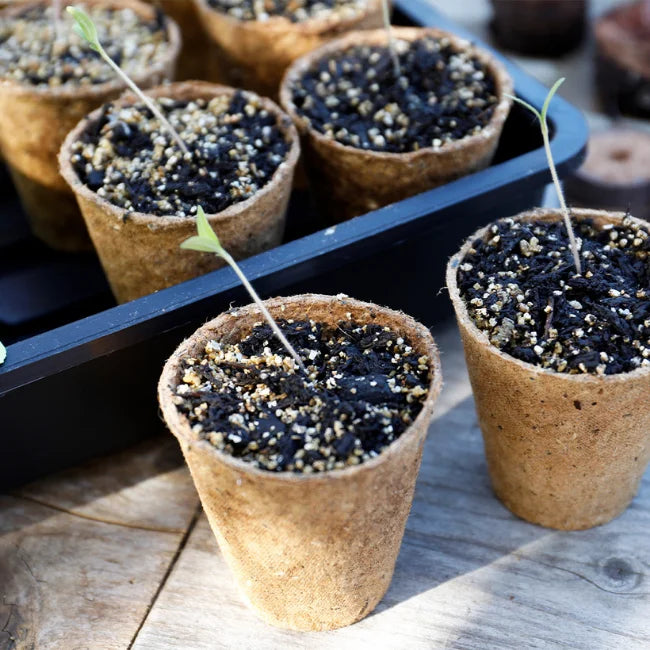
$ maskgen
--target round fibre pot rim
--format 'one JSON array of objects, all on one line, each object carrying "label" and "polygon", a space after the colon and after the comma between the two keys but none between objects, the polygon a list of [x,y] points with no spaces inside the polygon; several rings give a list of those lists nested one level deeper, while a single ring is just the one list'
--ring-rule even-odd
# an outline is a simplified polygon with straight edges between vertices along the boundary
[{"label": "round fibre pot rim", "polygon": [[356,45],[385,45],[387,40],[386,30],[382,29],[355,31],[333,40],[297,59],[286,71],[280,87],[280,103],[289,114],[301,133],[308,134],[321,144],[341,152],[376,158],[377,160],[413,162],[423,157],[448,155],[462,151],[476,142],[489,139],[499,130],[507,118],[513,101],[504,95],[513,95],[513,82],[505,67],[486,50],[475,46],[471,42],[452,33],[433,27],[393,27],[394,38],[411,41],[428,36],[436,38],[447,38],[457,51],[468,50],[486,67],[493,78],[497,89],[498,101],[489,122],[477,133],[444,143],[438,147],[424,147],[416,151],[398,152],[377,151],[340,143],[308,125],[306,118],[298,111],[293,100],[292,87],[308,70],[314,63],[330,55]]},{"label": "round fibre pot rim", "polygon": [[219,450],[210,443],[194,434],[185,415],[181,414],[173,403],[171,385],[177,385],[177,373],[180,361],[190,348],[197,344],[204,345],[210,338],[209,334],[232,319],[243,316],[264,318],[254,304],[223,313],[202,326],[183,342],[166,363],[158,385],[159,401],[169,429],[181,441],[192,446],[197,446],[206,454],[242,473],[275,482],[291,485],[325,483],[371,471],[401,451],[409,439],[417,435],[422,426],[427,427],[442,386],[442,373],[438,349],[428,329],[408,315],[391,309],[345,297],[310,294],[300,294],[295,296],[274,298],[264,301],[271,312],[284,306],[309,305],[326,306],[337,302],[345,307],[348,311],[367,310],[376,312],[380,320],[382,315],[401,320],[408,333],[422,341],[426,347],[430,365],[430,379],[427,396],[421,410],[413,421],[399,437],[374,458],[353,466],[315,473],[274,472],[257,468],[252,463],[241,460]]}]

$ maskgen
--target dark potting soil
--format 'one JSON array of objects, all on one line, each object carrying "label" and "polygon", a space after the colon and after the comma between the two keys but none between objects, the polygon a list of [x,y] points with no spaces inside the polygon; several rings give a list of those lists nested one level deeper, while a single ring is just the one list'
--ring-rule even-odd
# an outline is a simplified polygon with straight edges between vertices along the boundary
[{"label": "dark potting soil", "polygon": [[[17,15],[0,19],[0,77],[39,87],[81,86],[105,83],[115,79],[115,72],[72,29],[75,20],[63,10],[60,14],[58,39],[55,29],[52,8],[44,3],[36,6],[31,5]],[[88,11],[96,26],[100,42],[109,55],[128,75],[141,74],[145,70],[166,60],[170,54],[164,15],[159,11],[154,20],[147,21],[130,9],[112,9],[101,7],[88,7]]]},{"label": "dark potting soil", "polygon": [[255,95],[238,92],[231,96],[220,96],[208,101],[199,99],[191,102],[162,98],[156,100],[163,113],[177,131],[191,153],[185,157],[166,130],[144,105],[117,107],[112,104],[105,105],[99,120],[91,124],[73,146],[72,164],[82,182],[106,200],[129,211],[159,215],[187,216],[195,213],[199,203],[208,214],[217,213],[229,206],[247,199],[268,183],[290,149],[277,116],[266,109]]},{"label": "dark potting soil", "polygon": [[263,21],[275,16],[281,16],[295,23],[337,12],[343,17],[351,17],[367,6],[369,0],[208,0],[209,5],[220,12],[225,13],[239,20],[258,20]]},{"label": "dark potting soil", "polygon": [[292,97],[299,114],[305,117],[312,128],[345,145],[382,152],[406,152],[431,147],[438,148],[444,144],[479,132],[490,120],[498,101],[494,79],[482,63],[466,51],[457,51],[446,38],[425,37],[411,42],[396,40],[401,74],[398,79],[387,47],[353,46],[342,52],[320,59],[292,88]]},{"label": "dark potting soil", "polygon": [[248,337],[235,346],[212,341],[207,344],[203,356],[183,361],[184,378],[175,393],[177,407],[188,417],[193,430],[222,451],[270,471],[320,472],[358,464],[378,455],[410,425],[420,411],[428,391],[429,361],[427,357],[417,355],[406,340],[386,327],[341,321],[334,330],[313,321],[279,321],[280,327],[307,367],[308,378],[296,365],[266,323],[256,326]]},{"label": "dark potting soil", "polygon": [[626,218],[620,226],[608,226],[598,231],[590,219],[575,223],[574,228],[581,244],[582,275],[577,275],[563,222],[550,223],[540,222],[527,223],[506,219],[492,226],[485,240],[477,239],[458,269],[459,289],[474,323],[488,335],[492,344],[516,358],[552,370],[569,373],[615,374],[650,365],[650,237],[648,231]]}]

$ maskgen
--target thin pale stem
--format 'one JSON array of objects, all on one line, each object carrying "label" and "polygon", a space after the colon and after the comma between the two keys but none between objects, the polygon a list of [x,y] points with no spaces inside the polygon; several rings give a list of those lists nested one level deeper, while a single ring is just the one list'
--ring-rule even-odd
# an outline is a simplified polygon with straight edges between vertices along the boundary
[{"label": "thin pale stem", "polygon": [[392,60],[396,79],[398,79],[401,75],[401,70],[397,50],[396,41],[394,37],[393,29],[391,24],[389,2],[388,0],[382,0],[383,18],[388,40],[388,48]]},{"label": "thin pale stem", "polygon": [[61,0],[52,0],[53,21],[55,41],[59,41],[61,37]]},{"label": "thin pale stem", "polygon": [[160,122],[169,132],[178,146],[185,155],[190,153],[180,136],[151,99],[146,96],[108,55],[100,44],[98,51],[102,57],[112,68],[126,84],[146,105]]},{"label": "thin pale stem", "polygon": [[582,274],[581,263],[577,244],[572,226],[570,213],[566,204],[563,192],[552,155],[548,130],[548,126],[544,117],[541,124],[544,146],[551,175],[558,197],[563,215],[569,239],[570,246],[577,272],[580,276]]},{"label": "thin pale stem", "polygon": [[267,321],[274,333],[289,353],[300,369],[307,375],[307,371],[302,361],[283,333],[257,293],[230,254],[224,249],[221,255],[225,261],[229,264],[253,299]]}]

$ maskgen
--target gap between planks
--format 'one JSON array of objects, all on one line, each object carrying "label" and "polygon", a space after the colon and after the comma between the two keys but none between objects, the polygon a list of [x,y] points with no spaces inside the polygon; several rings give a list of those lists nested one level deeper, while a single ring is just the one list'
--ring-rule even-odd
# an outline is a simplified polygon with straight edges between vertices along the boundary
[{"label": "gap between planks", "polygon": [[202,513],[202,507],[200,502],[196,507],[193,515],[165,572],[146,610],[142,619],[134,633],[128,646],[128,650],[132,649],[149,615],[166,583],[184,548]]},{"label": "gap between planks", "polygon": [[182,534],[186,533],[186,529],[172,528],[165,528],[150,526],[132,524],[125,522],[97,517],[79,512],[66,508],[29,496],[21,494],[17,492],[6,493],[13,498],[29,502],[78,518],[108,525],[118,526],[131,529],[162,533],[177,534]]}]

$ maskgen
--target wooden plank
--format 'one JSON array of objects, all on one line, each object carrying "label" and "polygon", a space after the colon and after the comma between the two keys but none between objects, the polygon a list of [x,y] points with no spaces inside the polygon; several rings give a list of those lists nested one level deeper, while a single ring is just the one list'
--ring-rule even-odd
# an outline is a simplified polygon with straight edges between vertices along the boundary
[{"label": "wooden plank", "polygon": [[194,509],[197,498],[189,473],[184,464],[178,444],[171,434],[144,442],[122,453],[95,460],[78,467],[45,478],[18,489],[14,494],[83,516],[143,528],[161,529],[182,532],[187,527],[188,515]]},{"label": "wooden plank", "polygon": [[128,452],[40,481],[8,495],[0,495],[0,648],[126,648],[133,638],[174,558],[197,508],[198,501],[187,471],[182,466],[175,441],[167,439],[148,442]]},{"label": "wooden plank", "polygon": [[372,646],[377,649],[405,647],[510,648],[569,647],[588,650],[613,647],[646,648],[650,645],[650,545],[646,542],[650,527],[650,481],[647,475],[640,495],[625,514],[610,524],[586,532],[560,533],[525,523],[510,514],[492,495],[460,346],[455,328],[440,337],[446,383],[428,439],[413,508],[392,585],[376,612],[356,625],[335,632],[302,634],[276,629],[263,624],[243,605],[204,518],[196,526],[136,639],[134,647],[149,650],[176,648],[281,648],[340,649]]}]

